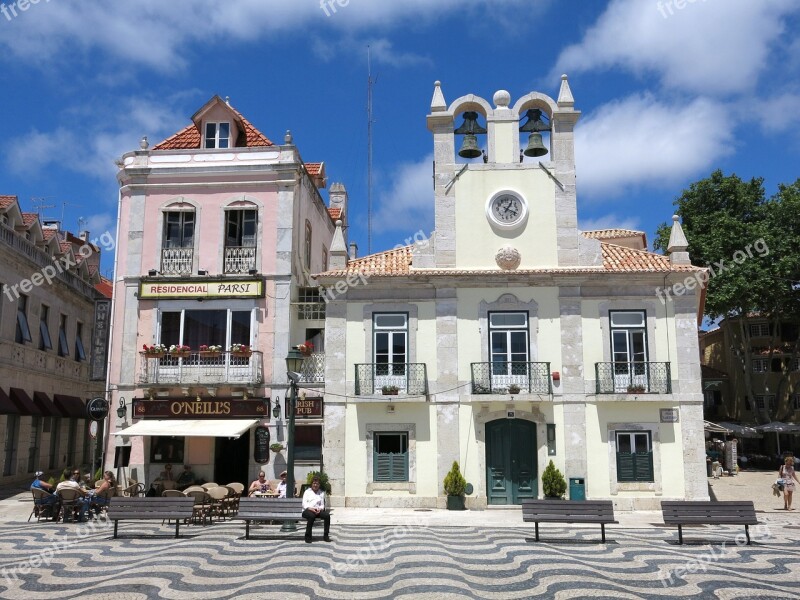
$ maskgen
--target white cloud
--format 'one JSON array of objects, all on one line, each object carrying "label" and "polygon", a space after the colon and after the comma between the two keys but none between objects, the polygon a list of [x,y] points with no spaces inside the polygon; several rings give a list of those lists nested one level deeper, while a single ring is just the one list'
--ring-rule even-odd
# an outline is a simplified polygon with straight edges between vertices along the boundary
[{"label": "white cloud", "polygon": [[661,102],[651,95],[637,95],[602,106],[577,125],[575,146],[579,198],[613,197],[621,195],[628,187],[644,185],[671,185],[682,182],[693,175],[706,171],[720,158],[733,152],[733,124],[726,106],[710,100],[701,98],[688,103],[672,105]]},{"label": "white cloud", "polygon": [[312,48],[316,56],[325,62],[329,62],[341,53],[361,56],[365,61],[367,56],[367,48],[369,45],[372,64],[383,64],[395,67],[405,67],[423,64],[433,64],[431,58],[414,53],[401,51],[394,48],[392,42],[385,38],[364,40],[348,37],[337,41],[329,39],[316,39],[312,44]]},{"label": "white cloud", "polygon": [[111,213],[100,213],[80,218],[84,220],[84,229],[90,231],[90,239],[93,240],[100,237],[104,233],[108,232],[116,236],[116,225],[114,217]]},{"label": "white cloud", "polygon": [[[760,115],[759,124],[766,133],[777,133],[791,128],[796,129],[800,122],[800,94],[792,93],[785,93],[778,96],[761,101],[758,106]],[[752,104],[743,104],[744,119],[752,118]]]},{"label": "white cloud", "polygon": [[[0,25],[3,29],[0,45],[8,59],[50,67],[59,60],[76,62],[91,51],[97,51],[128,62],[167,72],[185,67],[191,44],[233,43],[285,31],[309,35],[310,28],[350,34],[365,31],[374,36],[375,31],[395,29],[411,20],[416,24],[448,19],[457,11],[471,10],[490,17],[497,4],[491,0],[474,0],[466,10],[461,0],[405,0],[398,2],[367,0],[348,0],[344,7],[334,0],[337,11],[327,17],[318,0],[294,0],[287,2],[256,0],[238,0],[234,3],[215,0],[194,0],[187,2],[156,0],[138,0],[134,2],[68,2],[59,0],[34,5],[10,21],[0,16]],[[529,0],[507,0],[504,5],[526,6]],[[398,60],[397,52],[388,52],[387,59]]]},{"label": "white cloud", "polygon": [[747,91],[755,87],[761,72],[769,66],[769,53],[785,29],[785,16],[800,10],[798,3],[785,0],[687,0],[681,10],[675,9],[675,1],[612,0],[598,20],[586,33],[582,41],[563,50],[551,75],[606,69],[621,68],[636,74],[656,74],[665,87],[694,91],[704,95]]},{"label": "white cloud", "polygon": [[432,166],[433,156],[429,155],[419,161],[399,165],[395,170],[388,189],[378,195],[378,206],[373,218],[373,231],[378,232],[397,231],[403,233],[403,238],[412,237],[417,231],[430,232],[433,228],[433,197]]},{"label": "white cloud", "polygon": [[171,98],[162,98],[157,102],[149,99],[127,98],[114,105],[95,106],[83,105],[67,111],[72,122],[82,122],[80,129],[69,129],[61,127],[47,133],[34,129],[17,138],[13,138],[4,145],[7,165],[10,171],[20,175],[36,175],[49,166],[65,168],[101,179],[110,179],[117,170],[112,160],[137,147],[141,135],[149,135],[153,144],[186,125],[187,118],[171,107],[182,94]]},{"label": "white cloud", "polygon": [[582,231],[588,231],[608,229],[627,229],[640,231],[639,218],[630,216],[620,217],[613,213],[594,218],[586,219],[579,219],[579,229]]}]

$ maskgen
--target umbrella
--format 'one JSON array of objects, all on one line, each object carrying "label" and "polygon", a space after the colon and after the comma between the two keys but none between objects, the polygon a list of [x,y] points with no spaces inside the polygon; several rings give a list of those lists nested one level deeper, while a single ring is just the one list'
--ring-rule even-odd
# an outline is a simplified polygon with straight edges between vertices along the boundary
[{"label": "umbrella", "polygon": [[727,428],[722,426],[708,421],[704,421],[704,432],[721,433],[729,433],[732,431]]},{"label": "umbrella", "polygon": [[777,449],[779,455],[781,452],[779,434],[795,433],[800,432],[800,426],[792,424],[789,424],[778,421],[773,421],[763,425],[756,426],[754,429],[764,432],[772,432],[776,433]]},{"label": "umbrella", "polygon": [[758,438],[762,437],[761,433],[753,427],[742,425],[726,422],[720,422],[718,425],[723,427],[733,432],[737,437],[744,438]]}]

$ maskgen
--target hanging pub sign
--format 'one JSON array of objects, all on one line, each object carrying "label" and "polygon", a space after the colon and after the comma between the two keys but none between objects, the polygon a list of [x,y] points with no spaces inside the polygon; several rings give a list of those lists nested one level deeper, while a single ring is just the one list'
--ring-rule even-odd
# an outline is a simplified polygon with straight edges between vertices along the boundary
[{"label": "hanging pub sign", "polygon": [[109,403],[104,397],[94,397],[87,404],[86,411],[87,409],[87,415],[90,420],[99,421],[104,419],[108,415],[109,409]]},{"label": "hanging pub sign", "polygon": [[[296,407],[295,416],[300,418],[323,417],[323,398],[319,397],[313,398],[308,398],[302,397],[296,399]],[[286,397],[284,414],[289,415],[290,413],[290,399]]]},{"label": "hanging pub sign", "polygon": [[94,323],[91,341],[90,372],[90,380],[95,381],[104,381],[106,377],[107,357],[111,310],[111,300],[104,299],[95,301],[94,318]]},{"label": "hanging pub sign", "polygon": [[258,464],[265,464],[269,462],[270,448],[270,433],[268,428],[263,426],[258,426],[255,430],[254,459],[254,462]]},{"label": "hanging pub sign", "polygon": [[197,398],[177,397],[151,400],[133,399],[133,412],[134,418],[185,419],[255,418],[264,418],[268,416],[269,398],[262,398],[245,400],[232,398]]}]

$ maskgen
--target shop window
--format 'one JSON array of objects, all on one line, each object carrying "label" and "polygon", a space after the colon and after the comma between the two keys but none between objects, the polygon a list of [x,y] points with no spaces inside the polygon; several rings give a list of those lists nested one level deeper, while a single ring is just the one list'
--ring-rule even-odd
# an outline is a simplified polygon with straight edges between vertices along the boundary
[{"label": "shop window", "polygon": [[307,461],[320,462],[322,458],[322,427],[318,425],[295,425],[295,451],[294,455],[296,461]]},{"label": "shop window", "polygon": [[392,482],[396,481],[405,482],[409,480],[408,432],[376,432],[374,435],[373,482]]},{"label": "shop window", "polygon": [[184,437],[180,436],[154,436],[151,438],[150,455],[150,463],[165,463],[184,464]]},{"label": "shop window", "polygon": [[650,431],[637,431],[635,432],[616,432],[616,441],[617,478],[618,482],[654,482],[653,457],[651,435]]}]

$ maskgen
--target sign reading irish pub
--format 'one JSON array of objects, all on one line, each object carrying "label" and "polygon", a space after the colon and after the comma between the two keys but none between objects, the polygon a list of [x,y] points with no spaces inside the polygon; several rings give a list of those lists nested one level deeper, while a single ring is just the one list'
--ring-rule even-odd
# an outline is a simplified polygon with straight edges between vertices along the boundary
[{"label": "sign reading irish pub", "polygon": [[[295,416],[299,418],[308,417],[323,417],[323,398],[319,397],[315,398],[309,398],[301,397],[296,399],[296,409]],[[287,397],[285,401],[285,410],[284,414],[288,415],[290,410],[290,401]]]},{"label": "sign reading irish pub", "polygon": [[134,399],[133,404],[133,418],[186,419],[263,418],[268,416],[267,406],[270,400],[265,398],[244,400],[231,398],[207,398],[198,400],[193,398],[178,397],[152,400]]},{"label": "sign reading irish pub", "polygon": [[255,280],[183,280],[172,280],[144,281],[140,282],[139,299],[199,298],[252,298],[264,296],[263,279]]}]

